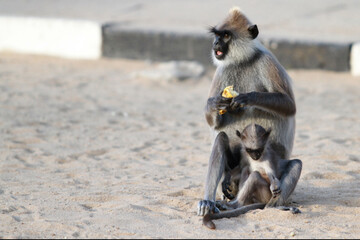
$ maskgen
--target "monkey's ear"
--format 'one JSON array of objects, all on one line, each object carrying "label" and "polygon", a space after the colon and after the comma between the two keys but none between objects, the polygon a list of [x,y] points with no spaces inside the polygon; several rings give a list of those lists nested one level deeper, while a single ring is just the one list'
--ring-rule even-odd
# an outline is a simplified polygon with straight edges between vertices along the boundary
[{"label": "monkey's ear", "polygon": [[248,30],[253,39],[254,39],[258,36],[259,32],[256,24],[255,25],[251,25],[249,28],[248,26]]},{"label": "monkey's ear", "polygon": [[208,28],[209,33],[211,33],[215,34],[217,31],[215,26],[212,26]]}]

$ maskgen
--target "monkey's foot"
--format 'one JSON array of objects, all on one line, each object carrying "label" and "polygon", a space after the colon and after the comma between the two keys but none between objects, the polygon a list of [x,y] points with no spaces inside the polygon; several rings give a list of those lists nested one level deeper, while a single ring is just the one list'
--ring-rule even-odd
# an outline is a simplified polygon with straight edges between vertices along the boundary
[{"label": "monkey's foot", "polygon": [[300,209],[299,209],[295,207],[277,206],[279,207],[275,207],[278,209],[284,211],[289,211],[294,214],[296,214],[301,213]]},{"label": "monkey's foot", "polygon": [[265,207],[267,208],[270,207],[275,207],[277,204],[278,200],[280,196],[281,195],[273,195],[273,196],[266,205]]},{"label": "monkey's foot", "polygon": [[228,207],[228,202],[225,200],[218,200],[215,202],[215,206],[220,210],[228,210],[235,209],[233,208],[229,206]]},{"label": "monkey's foot", "polygon": [[281,193],[281,191],[280,184],[274,183],[276,184],[271,184],[270,186],[270,190],[272,194],[273,198],[274,198],[280,195]]},{"label": "monkey's foot", "polygon": [[210,200],[200,200],[198,204],[198,208],[197,215],[202,216],[203,216],[208,213],[218,213],[221,211],[216,207],[214,202]]},{"label": "monkey's foot", "polygon": [[281,192],[281,189],[279,188],[277,189],[275,189],[271,190],[273,198],[279,196],[280,196]]}]

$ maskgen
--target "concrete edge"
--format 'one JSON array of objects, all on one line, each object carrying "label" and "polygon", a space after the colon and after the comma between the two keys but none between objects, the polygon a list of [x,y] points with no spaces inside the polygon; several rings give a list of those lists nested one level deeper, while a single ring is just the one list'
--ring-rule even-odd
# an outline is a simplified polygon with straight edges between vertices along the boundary
[{"label": "concrete edge", "polygon": [[97,59],[102,56],[101,50],[102,38],[101,24],[95,22],[80,20],[58,19],[54,19],[31,17],[0,16],[0,29],[6,29],[0,36],[0,51],[12,51],[21,53],[40,54],[67,58],[80,59]]},{"label": "concrete edge", "polygon": [[[144,59],[160,61],[177,60],[182,60],[197,61],[208,66],[212,64],[210,54],[212,42],[212,36],[205,34],[200,34],[196,35],[188,33],[179,33],[135,30],[131,29],[123,29],[115,24],[103,25],[103,45],[102,52],[104,57],[115,58],[121,58]],[[332,43],[309,41],[296,41],[292,40],[271,38],[267,39],[259,39],[278,59],[286,68],[301,69],[322,69],[336,71],[350,71],[350,57],[351,43]]]},{"label": "concrete edge", "polygon": [[[210,55],[210,51],[212,43],[212,37],[208,34],[179,33],[160,31],[148,31],[122,28],[121,24],[115,23],[97,23],[92,21],[27,17],[0,16],[0,29],[6,29],[5,34],[0,34],[0,51],[10,51],[22,53],[39,54],[61,57],[79,59],[118,58],[145,59],[155,61],[185,60],[192,61],[197,61],[207,66],[212,66],[212,61]],[[350,71],[355,75],[360,75],[360,43],[338,43],[294,40],[270,38],[264,38],[260,41],[273,53],[286,68],[301,69],[320,69],[336,71]]]},{"label": "concrete edge", "polygon": [[350,61],[351,71],[352,75],[356,76],[360,76],[360,42],[357,42],[352,44],[351,51]]}]

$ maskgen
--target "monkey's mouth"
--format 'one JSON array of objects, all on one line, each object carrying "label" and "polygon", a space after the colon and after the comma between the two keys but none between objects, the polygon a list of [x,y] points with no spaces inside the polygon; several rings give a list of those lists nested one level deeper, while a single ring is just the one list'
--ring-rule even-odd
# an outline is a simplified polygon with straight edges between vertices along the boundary
[{"label": "monkey's mouth", "polygon": [[215,51],[216,56],[222,56],[223,54],[223,52],[219,51]]},{"label": "monkey's mouth", "polygon": [[216,59],[221,60],[223,60],[225,57],[225,52],[223,51],[218,50],[214,50],[214,54],[216,58]]}]

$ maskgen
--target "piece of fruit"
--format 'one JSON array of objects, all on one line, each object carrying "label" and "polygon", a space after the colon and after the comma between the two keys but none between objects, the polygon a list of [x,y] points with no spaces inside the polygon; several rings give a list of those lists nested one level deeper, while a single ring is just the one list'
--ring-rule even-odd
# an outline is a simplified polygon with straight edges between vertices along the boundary
[{"label": "piece of fruit", "polygon": [[226,98],[231,98],[235,97],[239,95],[233,88],[233,86],[230,86],[226,87],[223,91],[222,96]]}]

